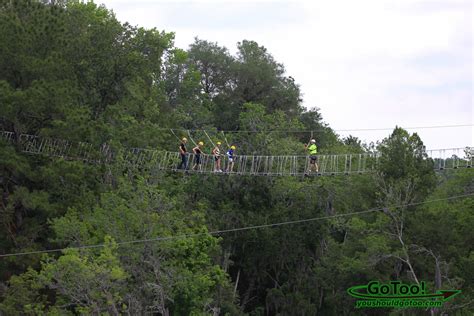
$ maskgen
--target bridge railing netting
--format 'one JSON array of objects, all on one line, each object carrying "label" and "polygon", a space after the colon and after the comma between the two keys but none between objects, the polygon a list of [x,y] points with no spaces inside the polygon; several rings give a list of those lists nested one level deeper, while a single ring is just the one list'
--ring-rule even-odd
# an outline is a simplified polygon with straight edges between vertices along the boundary
[{"label": "bridge railing netting", "polygon": [[[180,161],[180,156],[179,152],[173,152],[139,148],[128,148],[117,150],[106,144],[95,146],[86,142],[72,142],[64,140],[25,134],[16,135],[12,132],[0,132],[0,138],[12,143],[22,152],[53,157],[61,157],[68,160],[78,160],[91,163],[105,163],[122,162],[128,165],[140,167],[151,167],[161,170],[178,171],[177,167]],[[281,155],[277,156],[237,155],[234,159],[233,174],[252,175],[284,176],[301,175],[307,173],[310,165],[310,158],[306,156]],[[316,155],[320,175],[352,174],[372,172],[376,170],[382,156],[378,151],[368,153],[356,154]],[[472,167],[474,161],[473,148],[459,148],[432,150],[425,151],[426,159],[432,159],[433,168],[439,170]],[[204,173],[215,173],[215,158],[211,155],[201,154],[201,163],[193,170],[197,157],[192,153],[187,155],[188,161],[187,172]],[[221,155],[221,168],[224,172],[228,168],[230,161],[226,155]]]}]

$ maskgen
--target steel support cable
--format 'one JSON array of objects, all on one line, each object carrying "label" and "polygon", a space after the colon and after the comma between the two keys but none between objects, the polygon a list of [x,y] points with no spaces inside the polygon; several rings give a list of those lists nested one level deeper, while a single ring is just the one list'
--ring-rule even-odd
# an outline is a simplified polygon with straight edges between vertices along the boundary
[{"label": "steel support cable", "polygon": [[230,146],[224,133],[224,131],[221,131],[221,132],[226,143],[228,148],[230,149],[231,146]]},{"label": "steel support cable", "polygon": [[189,130],[187,130],[187,133],[190,139],[196,148],[198,145],[193,139]]},{"label": "steel support cable", "polygon": [[[25,148],[24,151],[37,153],[46,151],[51,152],[45,149],[47,147],[49,148],[58,146],[60,144],[68,144],[72,149],[72,143],[70,143],[66,140],[59,139],[41,138],[37,136],[24,134],[19,135],[20,142],[23,146]],[[82,159],[86,159],[89,153],[88,152],[93,149],[91,143],[82,142],[78,142],[76,146]],[[440,149],[425,150],[427,154],[430,155],[430,152],[439,151],[452,151],[459,152],[466,149],[464,148],[444,148]],[[13,132],[1,132],[5,139],[11,139],[13,135]],[[173,131],[174,130],[169,129],[176,139],[181,140]],[[206,135],[212,143],[215,147],[215,145],[212,141],[208,135]],[[468,155],[471,159],[468,160],[472,160],[472,156]],[[470,147],[465,147],[469,150]],[[195,143],[194,138],[192,141]],[[57,151],[54,155],[58,154]],[[191,131],[190,129],[185,131]]]},{"label": "steel support cable", "polygon": [[310,138],[309,142],[308,143],[308,147],[310,145],[311,141],[313,138],[313,131],[311,131]]},{"label": "steel support cable", "polygon": [[[288,221],[270,223],[266,224],[246,226],[205,232],[170,236],[165,236],[143,239],[137,239],[121,241],[114,243],[118,246],[154,242],[165,241],[197,237],[211,235],[219,235],[227,233],[252,230],[266,228],[270,228],[288,225],[300,224],[322,220],[329,220],[343,217],[354,216],[376,212],[382,212],[388,208],[395,209],[412,206],[416,206],[426,204],[457,199],[474,196],[474,193],[470,193],[460,195],[450,196],[443,198],[428,200],[420,202],[415,202],[403,204],[393,205],[368,209],[361,211],[356,211],[332,215],[300,219]],[[107,244],[104,243],[100,244],[84,245],[69,247],[13,253],[0,254],[0,258],[49,253],[60,252],[68,250],[93,249],[105,247]]]},{"label": "steel support cable", "polygon": [[202,131],[204,132],[206,136],[209,140],[215,149],[216,146],[205,130]]},{"label": "steel support cable", "polygon": [[[225,133],[268,133],[273,132],[286,133],[302,133],[327,132],[328,128],[320,128],[322,129],[304,130],[242,130],[224,130]],[[470,127],[474,126],[474,124],[455,124],[453,125],[439,125],[423,126],[401,127],[406,130],[421,129],[428,129],[449,128]],[[365,128],[343,129],[332,129],[332,131],[337,132],[358,132],[371,131],[391,131],[395,129],[395,127],[385,127],[383,128]],[[205,129],[190,129],[194,132],[199,131],[205,131]],[[155,130],[167,130],[170,128],[155,128]],[[178,131],[186,131],[186,129],[173,128]]]},{"label": "steel support cable", "polygon": [[180,143],[182,140],[183,139],[181,139],[174,133],[173,129],[169,129],[171,132],[176,138],[176,140],[177,138]]}]

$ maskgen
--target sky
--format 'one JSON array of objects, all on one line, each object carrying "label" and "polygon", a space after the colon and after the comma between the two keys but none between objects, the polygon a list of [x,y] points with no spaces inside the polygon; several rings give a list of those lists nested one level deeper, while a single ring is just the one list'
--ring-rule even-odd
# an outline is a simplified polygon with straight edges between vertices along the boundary
[{"label": "sky", "polygon": [[[473,0],[346,0],[278,1],[252,0],[229,1],[223,0],[179,1],[145,0],[95,0],[113,10],[119,20],[136,25],[175,33],[175,46],[186,50],[196,37],[217,43],[235,54],[237,41],[252,40],[267,48],[278,62],[284,64],[287,76],[292,76],[299,85],[303,95],[303,106],[309,109],[319,108],[326,123],[336,130],[340,130],[451,125],[472,125],[453,128],[410,129],[409,132],[417,132],[429,149],[474,146],[473,71]],[[382,139],[390,134],[390,130],[338,132],[342,136],[353,135],[368,143]]]}]

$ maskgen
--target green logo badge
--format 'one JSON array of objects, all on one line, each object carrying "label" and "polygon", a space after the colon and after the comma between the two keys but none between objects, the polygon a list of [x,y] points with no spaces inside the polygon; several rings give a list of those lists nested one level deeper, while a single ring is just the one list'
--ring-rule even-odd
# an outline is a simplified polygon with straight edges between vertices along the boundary
[{"label": "green logo badge", "polygon": [[447,301],[455,297],[462,290],[440,290],[435,293],[428,293],[426,290],[425,282],[420,282],[420,284],[405,284],[399,281],[393,281],[383,284],[377,281],[372,281],[365,285],[360,285],[351,287],[347,290],[348,294],[358,299],[356,302],[356,308],[388,308],[392,307],[401,308],[411,308],[416,307],[420,308],[435,307],[440,307]]}]

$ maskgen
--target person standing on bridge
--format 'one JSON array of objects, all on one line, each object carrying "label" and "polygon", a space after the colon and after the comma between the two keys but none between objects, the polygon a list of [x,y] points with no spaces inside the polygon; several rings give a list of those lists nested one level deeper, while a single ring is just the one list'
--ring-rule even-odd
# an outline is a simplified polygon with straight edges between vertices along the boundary
[{"label": "person standing on bridge", "polygon": [[193,152],[195,156],[195,162],[193,168],[192,166],[192,170],[196,170],[198,167],[200,170],[201,166],[201,155],[202,151],[201,149],[204,144],[202,141],[200,141],[197,146],[193,148]]},{"label": "person standing on bridge", "polygon": [[312,172],[313,170],[317,173],[318,173],[318,169],[317,158],[316,153],[317,155],[317,147],[315,139],[311,139],[309,144],[305,145],[305,147],[308,151],[309,155],[309,159],[308,174]]},{"label": "person standing on bridge", "polygon": [[215,164],[214,171],[217,172],[222,172],[221,165],[221,158],[220,149],[221,143],[219,140],[216,144],[216,145],[212,151],[212,154],[214,158]]},{"label": "person standing on bridge", "polygon": [[178,165],[177,169],[183,169],[187,170],[188,169],[187,162],[187,153],[186,146],[187,140],[184,136],[179,146],[179,149],[181,160],[180,164]]},{"label": "person standing on bridge", "polygon": [[236,148],[236,146],[232,145],[228,151],[226,153],[228,157],[228,165],[226,171],[227,172],[231,172],[233,171],[234,161],[234,151]]}]

